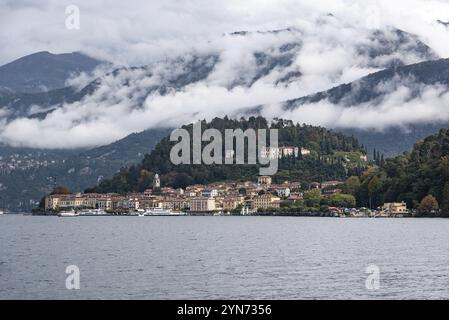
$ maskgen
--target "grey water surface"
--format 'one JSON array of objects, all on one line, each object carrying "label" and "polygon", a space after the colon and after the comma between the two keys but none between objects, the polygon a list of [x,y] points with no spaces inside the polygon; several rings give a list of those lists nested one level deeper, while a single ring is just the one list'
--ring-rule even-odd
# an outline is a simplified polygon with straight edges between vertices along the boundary
[{"label": "grey water surface", "polygon": [[[449,299],[449,219],[362,219],[283,217],[84,217],[66,218],[11,215],[2,215],[0,219],[0,299],[366,299]],[[80,271],[80,290],[66,289],[66,268],[70,265],[77,265]],[[373,265],[379,268],[379,290],[367,290],[368,267]]]}]

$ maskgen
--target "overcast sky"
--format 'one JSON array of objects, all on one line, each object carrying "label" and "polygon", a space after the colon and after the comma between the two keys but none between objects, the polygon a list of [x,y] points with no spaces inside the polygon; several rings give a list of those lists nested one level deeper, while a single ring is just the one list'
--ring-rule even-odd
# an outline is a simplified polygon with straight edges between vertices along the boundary
[{"label": "overcast sky", "polygon": [[[307,0],[126,0],[0,0],[0,65],[24,55],[43,50],[57,53],[81,50],[124,64],[144,64],[156,57],[188,49],[200,39],[214,38],[224,33],[242,30],[263,30],[276,29],[299,25],[306,19],[311,19],[323,14],[331,13],[361,27],[378,24],[394,26],[419,35],[428,44],[442,56],[449,57],[449,41],[445,40],[444,28],[440,25],[436,24],[436,20],[449,20],[449,1],[445,0]],[[66,11],[67,5],[77,5],[80,11],[80,30],[68,30],[65,23],[67,16]]]},{"label": "overcast sky", "polygon": [[[102,76],[101,88],[81,101],[65,105],[42,119],[19,118],[8,122],[4,116],[9,111],[0,105],[0,141],[16,146],[61,148],[92,147],[109,143],[132,133],[159,126],[177,126],[202,118],[210,119],[216,116],[240,116],[256,106],[264,105],[262,114],[267,117],[285,117],[299,122],[330,127],[352,127],[381,130],[391,126],[406,127],[411,124],[449,121],[449,95],[446,88],[438,86],[424,87],[410,79],[398,79],[381,85],[386,95],[382,101],[355,106],[334,105],[326,101],[301,107],[293,111],[283,111],[282,102],[332,88],[343,83],[348,83],[389,66],[389,62],[400,59],[405,65],[427,60],[414,45],[424,42],[440,59],[449,57],[449,29],[436,20],[449,21],[449,0],[311,0],[307,1],[281,0],[134,0],[122,1],[100,0],[0,0],[0,65],[27,54],[44,50],[56,53],[79,51],[123,65],[146,65],[159,60],[151,68],[151,76],[139,70],[127,70],[115,75],[105,76],[100,72],[94,76]],[[211,63],[213,68],[206,78],[184,87],[161,94],[154,92],[148,95],[147,88],[165,83],[178,74],[185,72],[190,57],[212,53],[220,57],[216,63],[206,60],[203,64]],[[256,62],[255,53],[263,52],[274,57],[282,56],[279,47],[293,42],[299,44],[289,65],[273,69],[254,83],[250,81],[264,67]],[[416,35],[421,42],[414,38],[393,51],[374,58],[359,49],[366,47],[378,50],[383,43],[370,38],[374,30],[383,30],[388,41],[397,42],[397,35],[391,31],[391,26]],[[66,8],[75,4],[80,12],[80,29],[68,29]],[[246,36],[222,36],[237,31],[265,31],[292,27],[295,32],[269,33],[253,33]],[[94,78],[83,75],[69,83],[81,87]],[[279,83],[279,79],[293,73],[301,75],[288,83]],[[180,56],[187,58],[178,64],[167,58]],[[419,98],[411,94],[418,88],[422,94]],[[37,106],[33,106],[32,112],[43,111]]]}]

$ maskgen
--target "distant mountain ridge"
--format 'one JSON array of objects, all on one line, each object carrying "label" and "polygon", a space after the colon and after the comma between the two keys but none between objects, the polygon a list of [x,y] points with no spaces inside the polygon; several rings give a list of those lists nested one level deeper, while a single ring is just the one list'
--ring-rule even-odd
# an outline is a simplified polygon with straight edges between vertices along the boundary
[{"label": "distant mountain ridge", "polygon": [[78,74],[82,72],[89,72],[102,63],[102,61],[92,58],[82,53],[78,52],[58,54],[53,54],[46,51],[42,51],[22,57],[0,67],[0,89],[4,92],[27,93],[37,93],[49,91],[62,88],[66,86],[65,82],[70,76]]},{"label": "distant mountain ridge", "polygon": [[[314,103],[326,100],[334,104],[342,104],[346,106],[353,106],[376,99],[385,93],[372,89],[382,83],[395,80],[398,76],[400,80],[409,78],[413,83],[428,85],[443,84],[449,86],[449,59],[439,59],[437,60],[427,61],[415,64],[390,68],[374,73],[348,84],[344,84],[325,91],[287,101],[284,106],[286,110],[296,108],[307,103]],[[398,82],[399,85],[408,84],[405,82]]]},{"label": "distant mountain ridge", "polygon": [[[287,101],[283,105],[283,110],[295,110],[306,104],[313,104],[321,102],[326,102],[345,107],[356,107],[368,102],[375,105],[381,101],[383,97],[394,91],[395,86],[402,86],[409,87],[412,93],[411,97],[419,97],[424,86],[429,85],[443,85],[449,88],[449,59],[439,59],[405,66],[401,66],[376,72],[351,83],[341,85],[325,91]],[[387,156],[394,156],[411,149],[416,141],[436,133],[442,128],[449,128],[449,121],[444,122],[436,118],[434,123],[409,124],[407,131],[400,127],[390,127],[380,131],[367,130],[354,128],[334,128],[334,130],[357,136],[361,142],[371,150],[375,148],[381,151]],[[376,90],[376,88],[385,83],[390,83],[392,87],[388,91]]]},{"label": "distant mountain ridge", "polygon": [[[222,51],[203,54],[193,53],[189,55],[163,61],[158,61],[142,67],[119,68],[95,80],[80,90],[58,87],[54,90],[49,90],[45,93],[39,92],[35,94],[0,91],[0,106],[6,108],[8,120],[20,117],[45,117],[46,113],[58,108],[64,103],[71,103],[79,101],[96,93],[97,89],[104,86],[105,91],[110,93],[102,93],[103,97],[96,98],[100,103],[102,99],[118,99],[113,94],[122,87],[127,86],[133,91],[129,93],[137,108],[141,105],[147,96],[156,92],[163,95],[182,90],[188,86],[202,81],[209,83],[209,78],[224,59]],[[252,32],[246,31],[234,32],[229,35],[237,44],[252,37],[267,37],[274,38],[275,44],[271,47],[261,50],[256,48],[251,54],[246,56],[239,69],[234,66],[226,83],[222,85],[231,90],[237,87],[250,88],[257,82],[265,79],[274,86],[285,86],[302,78],[304,72],[293,64],[298,54],[303,47],[303,32],[295,28],[288,28],[278,30]],[[438,58],[434,51],[415,36],[398,29],[391,28],[386,30],[376,30],[371,33],[368,39],[362,39],[354,45],[353,50],[364,59],[367,68],[392,68],[406,65],[408,61],[400,58],[398,53],[411,54],[421,61],[429,60]],[[30,112],[30,109],[36,106],[42,107],[43,113]],[[37,57],[47,57],[49,53],[36,53]],[[20,58],[15,63],[21,62]],[[332,16],[325,19],[333,19]]]},{"label": "distant mountain ridge", "polygon": [[152,129],[130,135],[111,144],[87,150],[44,150],[25,148],[17,148],[0,146],[0,162],[5,161],[12,155],[20,158],[15,159],[23,162],[29,159],[47,161],[48,165],[36,168],[20,169],[9,172],[0,170],[0,207],[15,211],[26,211],[32,209],[40,198],[51,190],[56,185],[64,185],[74,192],[80,191],[95,184],[100,180],[111,176],[121,169],[136,163],[142,159],[146,153],[150,152],[157,143],[170,132],[170,129]]}]

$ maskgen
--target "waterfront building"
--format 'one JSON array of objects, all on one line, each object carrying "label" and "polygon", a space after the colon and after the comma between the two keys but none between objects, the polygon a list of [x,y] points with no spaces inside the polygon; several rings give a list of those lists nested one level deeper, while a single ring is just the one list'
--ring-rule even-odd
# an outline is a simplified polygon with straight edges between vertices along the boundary
[{"label": "waterfront building", "polygon": [[162,206],[162,208],[167,209],[168,209],[175,211],[183,211],[189,208],[189,201],[184,197],[167,197],[161,202]]},{"label": "waterfront building", "polygon": [[393,214],[403,214],[408,213],[407,207],[405,202],[396,202],[392,203],[384,203],[384,206],[383,204],[382,208],[384,211],[388,211]]},{"label": "waterfront building", "polygon": [[264,195],[256,196],[253,198],[252,207],[255,209],[280,208],[280,198],[271,194],[262,194]]},{"label": "waterfront building", "polygon": [[214,198],[202,197],[196,197],[191,199],[190,200],[189,205],[191,213],[192,212],[211,212],[215,210],[216,208],[215,200]]},{"label": "waterfront building", "polygon": [[59,195],[55,194],[56,195],[50,195],[45,198],[45,210],[56,210],[59,206],[60,197],[63,195]]},{"label": "waterfront building", "polygon": [[[126,197],[123,202],[123,206],[126,210],[127,209],[135,211],[139,209],[140,207],[140,201],[138,197]],[[102,202],[101,201],[97,204],[99,204],[98,208],[101,209],[108,209],[102,206]]]},{"label": "waterfront building", "polygon": [[223,199],[222,206],[223,210],[228,211],[236,209],[236,208],[244,203],[244,197],[238,196],[239,197],[234,197],[230,196],[232,197],[226,197]]}]

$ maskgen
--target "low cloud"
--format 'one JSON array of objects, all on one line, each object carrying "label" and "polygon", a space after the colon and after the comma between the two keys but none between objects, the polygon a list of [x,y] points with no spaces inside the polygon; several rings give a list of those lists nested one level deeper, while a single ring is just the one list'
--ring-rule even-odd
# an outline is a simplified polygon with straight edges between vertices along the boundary
[{"label": "low cloud", "polygon": [[[15,146],[58,148],[94,147],[112,142],[134,132],[156,127],[174,127],[202,118],[210,119],[216,116],[241,116],[262,105],[262,114],[268,117],[282,117],[301,122],[330,127],[354,127],[380,130],[387,127],[448,120],[446,87],[420,87],[420,97],[414,97],[409,85],[396,82],[394,91],[388,83],[382,100],[355,106],[322,102],[304,105],[294,111],[284,111],[282,102],[328,89],[357,79],[397,63],[411,64],[435,57],[449,57],[448,30],[435,20],[449,18],[440,14],[449,11],[449,4],[438,1],[402,1],[376,3],[345,0],[335,1],[320,0],[304,4],[293,1],[244,1],[152,2],[136,0],[134,6],[129,3],[91,2],[80,1],[81,25],[79,32],[68,31],[58,24],[64,16],[65,1],[45,0],[38,6],[29,6],[24,1],[6,1],[0,5],[0,11],[8,11],[7,19],[0,22],[0,30],[12,30],[10,35],[0,31],[0,42],[8,44],[2,57],[5,62],[22,54],[45,49],[57,52],[83,50],[96,57],[107,59],[117,66],[146,66],[109,73],[110,69],[100,69],[92,74],[83,74],[66,82],[79,90],[95,79],[100,79],[94,92],[79,102],[58,106],[43,119],[22,118],[0,122],[0,141]],[[199,73],[189,68],[196,57],[202,59],[200,65],[211,69],[202,77],[178,86],[173,82]],[[414,32],[418,36],[402,39],[393,27]],[[429,45],[436,54],[430,56],[419,40]],[[30,114],[46,110],[36,105],[30,110]],[[246,34],[228,34],[237,30],[256,31]],[[0,108],[0,119],[10,111]],[[37,36],[31,29],[46,31]],[[286,28],[292,29],[278,32],[265,31]],[[19,25],[15,21],[30,21]],[[373,36],[378,29],[383,34]]]},{"label": "low cloud", "polygon": [[[388,84],[382,83],[380,89],[384,94],[381,99],[356,105],[332,104],[327,99],[316,103],[304,104],[291,111],[283,112],[279,111],[282,104],[267,107],[262,114],[269,117],[276,115],[302,123],[324,126],[330,128],[353,128],[380,131],[390,127],[398,127],[407,130],[408,126],[415,124],[449,123],[449,91],[447,86],[441,85],[428,86],[417,83],[412,84],[409,79],[401,80],[396,79]],[[400,85],[401,81],[408,85]],[[389,86],[391,92],[386,92]]]}]

